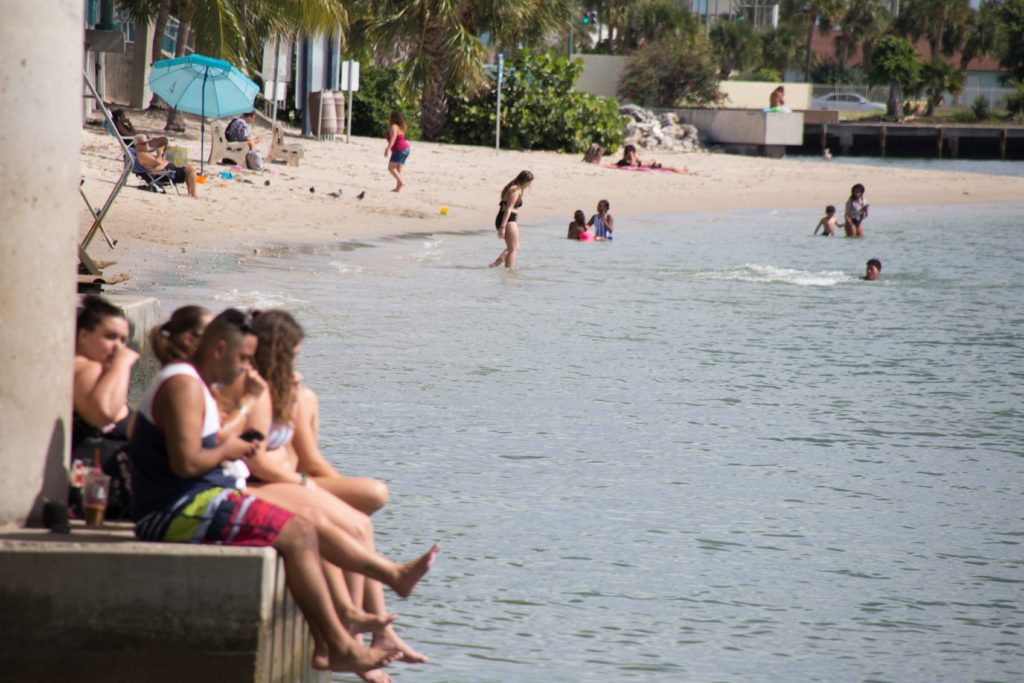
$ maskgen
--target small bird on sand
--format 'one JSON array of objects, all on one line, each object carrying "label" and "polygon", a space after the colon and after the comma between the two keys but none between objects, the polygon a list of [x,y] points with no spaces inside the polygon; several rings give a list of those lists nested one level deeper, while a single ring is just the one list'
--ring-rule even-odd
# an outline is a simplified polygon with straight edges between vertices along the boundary
[{"label": "small bird on sand", "polygon": [[366,193],[365,191],[361,191],[356,197],[357,199],[361,200],[365,198]]},{"label": "small bird on sand", "polygon": [[339,191],[327,193],[330,194],[328,195],[336,199],[341,197],[342,195],[342,190],[337,190]]}]

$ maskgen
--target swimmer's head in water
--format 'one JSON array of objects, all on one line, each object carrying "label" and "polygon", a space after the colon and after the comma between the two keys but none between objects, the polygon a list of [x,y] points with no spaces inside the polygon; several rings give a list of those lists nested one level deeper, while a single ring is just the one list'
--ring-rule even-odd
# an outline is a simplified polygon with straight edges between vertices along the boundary
[{"label": "swimmer's head in water", "polygon": [[585,213],[581,210],[576,210],[574,213],[574,222],[578,225],[583,225],[586,221]]},{"label": "swimmer's head in water", "polygon": [[879,259],[875,258],[867,260],[866,269],[865,280],[873,281],[879,279],[882,268],[882,265]]}]

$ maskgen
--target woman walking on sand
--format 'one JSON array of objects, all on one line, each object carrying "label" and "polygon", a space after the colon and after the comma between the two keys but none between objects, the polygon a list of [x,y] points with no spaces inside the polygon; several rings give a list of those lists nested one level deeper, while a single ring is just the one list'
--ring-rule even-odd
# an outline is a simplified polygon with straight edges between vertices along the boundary
[{"label": "woman walking on sand", "polygon": [[519,245],[518,216],[516,210],[522,207],[522,195],[525,189],[530,186],[534,178],[533,174],[527,170],[523,170],[510,182],[503,189],[500,196],[499,208],[495,221],[498,237],[505,240],[506,247],[496,260],[489,265],[494,267],[504,264],[508,268],[514,268]]},{"label": "woman walking on sand", "polygon": [[402,175],[403,168],[412,148],[405,137],[407,129],[407,124],[402,114],[398,111],[392,111],[389,117],[386,136],[387,144],[385,151],[385,156],[389,156],[388,170],[396,180],[396,187],[391,191],[396,192],[400,191],[405,184]]}]

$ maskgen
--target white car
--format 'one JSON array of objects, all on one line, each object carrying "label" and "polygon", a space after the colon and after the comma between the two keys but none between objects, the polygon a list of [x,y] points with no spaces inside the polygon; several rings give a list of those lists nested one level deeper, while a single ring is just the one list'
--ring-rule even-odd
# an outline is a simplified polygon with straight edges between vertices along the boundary
[{"label": "white car", "polygon": [[867,113],[883,113],[888,109],[885,104],[869,101],[857,94],[849,93],[834,93],[812,99],[810,105],[811,109]]}]

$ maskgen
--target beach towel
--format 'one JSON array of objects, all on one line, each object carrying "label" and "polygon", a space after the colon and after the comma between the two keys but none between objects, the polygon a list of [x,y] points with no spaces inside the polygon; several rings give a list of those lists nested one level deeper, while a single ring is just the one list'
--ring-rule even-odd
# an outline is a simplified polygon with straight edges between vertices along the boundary
[{"label": "beach towel", "polygon": [[633,166],[619,166],[613,163],[604,164],[605,167],[619,170],[649,173],[673,173],[673,171],[660,168],[637,167]]}]

